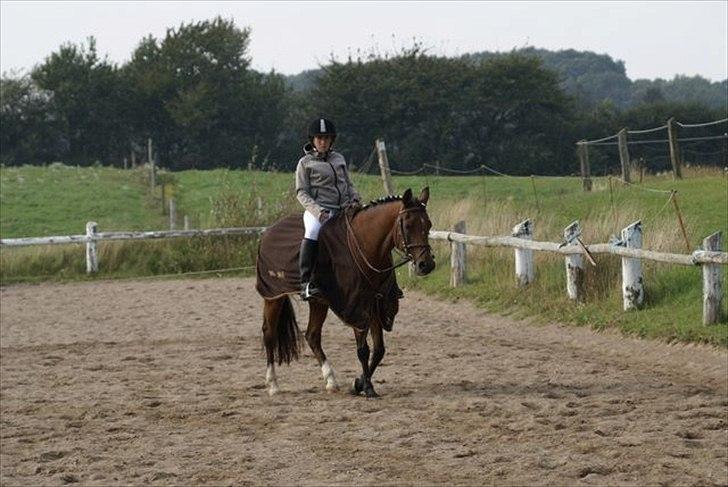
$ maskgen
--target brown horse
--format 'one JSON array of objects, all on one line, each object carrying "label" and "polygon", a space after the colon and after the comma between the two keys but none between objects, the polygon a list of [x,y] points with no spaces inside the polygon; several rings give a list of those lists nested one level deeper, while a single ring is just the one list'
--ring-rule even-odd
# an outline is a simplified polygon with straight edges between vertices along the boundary
[{"label": "brown horse", "polygon": [[[392,262],[392,250],[396,248],[405,256],[401,263],[412,261],[416,275],[426,275],[434,269],[435,264],[428,241],[428,235],[431,225],[426,209],[430,189],[424,188],[418,198],[413,198],[410,188],[400,197],[386,197],[366,206],[351,217],[346,214],[346,245],[354,264],[347,272],[354,273],[346,282],[351,285],[353,293],[355,289],[370,289],[370,296],[377,296],[379,309],[388,307],[392,321],[397,310],[397,298],[390,291],[394,282],[394,270],[398,265]],[[271,396],[279,391],[274,363],[282,364],[298,358],[299,346],[299,333],[289,295],[285,294],[264,301],[263,340],[267,354],[266,385]],[[354,380],[352,393],[357,395],[364,392],[367,397],[377,397],[371,379],[385,352],[383,329],[391,329],[391,321],[383,320],[381,313],[371,313],[367,323],[352,324],[357,346],[357,355],[362,367],[362,376]],[[321,346],[321,335],[322,327],[331,304],[325,292],[323,298],[309,300],[309,318],[305,337],[321,368],[327,391],[334,392],[339,390],[334,371]],[[337,289],[329,295],[347,296],[349,289]],[[367,338],[370,332],[372,337],[371,358]],[[263,239],[261,248],[267,243]]]}]

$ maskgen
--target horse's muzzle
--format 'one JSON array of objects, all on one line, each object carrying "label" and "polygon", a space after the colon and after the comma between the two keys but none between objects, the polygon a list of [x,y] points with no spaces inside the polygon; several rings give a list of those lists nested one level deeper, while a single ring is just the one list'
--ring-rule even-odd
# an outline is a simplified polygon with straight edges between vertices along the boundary
[{"label": "horse's muzzle", "polygon": [[435,262],[433,258],[426,259],[420,260],[415,263],[415,273],[419,276],[423,276],[429,274],[435,267]]}]

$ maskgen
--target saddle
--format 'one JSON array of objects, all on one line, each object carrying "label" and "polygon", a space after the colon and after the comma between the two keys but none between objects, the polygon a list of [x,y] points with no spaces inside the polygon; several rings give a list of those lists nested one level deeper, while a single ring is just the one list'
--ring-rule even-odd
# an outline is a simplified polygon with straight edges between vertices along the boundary
[{"label": "saddle", "polygon": [[[318,285],[321,291],[321,298],[345,324],[365,331],[373,320],[379,320],[385,330],[391,331],[399,306],[396,291],[396,274],[392,271],[376,290],[360,272],[347,242],[346,212],[341,212],[328,220],[322,227],[319,234],[319,247],[317,263],[312,278]],[[256,265],[256,289],[264,299],[274,299],[286,294],[294,294],[300,291],[299,255],[300,243],[304,236],[304,226],[301,214],[294,214],[281,219],[264,232],[260,241]]]}]

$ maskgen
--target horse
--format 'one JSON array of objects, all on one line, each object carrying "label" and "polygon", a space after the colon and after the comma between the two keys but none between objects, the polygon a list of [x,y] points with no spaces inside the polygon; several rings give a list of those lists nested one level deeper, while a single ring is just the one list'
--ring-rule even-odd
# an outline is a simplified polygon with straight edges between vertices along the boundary
[{"label": "horse", "polygon": [[[337,272],[347,272],[347,279],[335,281],[328,298],[323,285],[323,297],[309,299],[309,315],[305,338],[321,369],[326,390],[331,393],[340,391],[333,368],[321,346],[322,327],[330,307],[345,323],[353,328],[358,358],[362,368],[361,376],[354,379],[351,391],[355,396],[363,393],[369,398],[379,397],[372,384],[372,377],[385,353],[384,330],[390,331],[398,306],[398,297],[390,291],[396,287],[394,270],[398,266],[411,261],[416,275],[424,276],[436,268],[428,240],[431,224],[426,208],[429,197],[429,188],[425,187],[415,199],[410,188],[401,196],[388,196],[372,202],[355,212],[345,212],[339,217],[345,219],[345,253],[354,262],[352,266],[338,266]],[[300,334],[289,295],[296,292],[287,292],[264,300],[263,312],[263,341],[267,358],[265,381],[269,396],[280,392],[277,380],[275,363],[281,364],[298,358],[300,347]],[[383,306],[386,312],[371,312],[348,322],[346,313],[337,312],[332,300],[337,295],[352,298],[358,288],[364,296],[374,296],[378,304],[370,309],[381,310]],[[402,261],[395,265],[392,260],[392,249],[397,249],[402,255]],[[360,308],[365,305],[354,298],[345,308]],[[265,233],[259,248],[259,258],[266,245],[274,245],[265,241]],[[258,283],[262,276],[261,266],[258,262]],[[372,352],[366,339],[371,332]],[[342,282],[353,289],[341,289]],[[322,263],[323,254],[319,259],[318,266]],[[321,230],[324,234],[328,221]],[[383,319],[386,314],[392,319]]]}]

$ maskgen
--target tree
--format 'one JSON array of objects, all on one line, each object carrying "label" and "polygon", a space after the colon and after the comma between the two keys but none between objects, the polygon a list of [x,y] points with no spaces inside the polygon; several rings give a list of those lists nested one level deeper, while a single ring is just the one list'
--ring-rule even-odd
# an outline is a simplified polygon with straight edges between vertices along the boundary
[{"label": "tree", "polygon": [[213,20],[181,25],[178,29],[169,29],[164,39],[159,41],[150,36],[140,43],[125,70],[125,75],[131,84],[134,96],[136,134],[155,139],[163,163],[175,169],[213,167],[219,165],[239,167],[246,166],[254,154],[270,155],[277,149],[275,127],[280,125],[284,117],[286,91],[282,77],[274,73],[261,74],[249,69],[250,59],[247,52],[250,34],[249,28],[239,29],[230,21],[218,17]]},{"label": "tree", "polygon": [[42,163],[53,160],[66,150],[59,125],[51,116],[51,101],[50,94],[39,90],[28,74],[17,78],[3,76],[0,82],[0,163],[8,165],[16,165]]},{"label": "tree", "polygon": [[125,94],[121,83],[118,69],[106,60],[100,60],[97,56],[94,37],[89,37],[87,48],[82,45],[66,44],[46,58],[45,62],[32,71],[31,76],[39,89],[49,94],[48,115],[62,133],[65,149],[55,156],[69,162],[85,164],[98,160],[114,160],[118,162],[120,155],[120,142],[128,138],[128,130],[123,119]]}]

